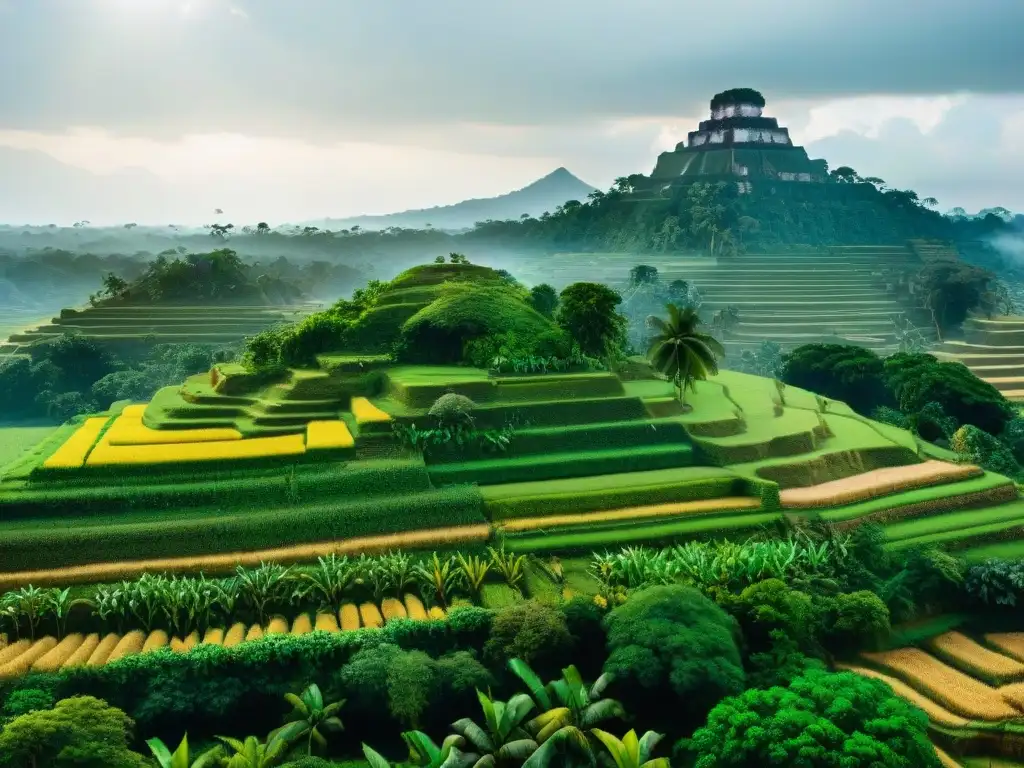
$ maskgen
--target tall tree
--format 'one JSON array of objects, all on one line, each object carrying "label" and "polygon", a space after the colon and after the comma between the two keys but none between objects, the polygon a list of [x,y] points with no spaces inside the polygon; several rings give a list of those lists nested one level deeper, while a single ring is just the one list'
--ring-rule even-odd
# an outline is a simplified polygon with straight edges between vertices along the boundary
[{"label": "tall tree", "polygon": [[616,348],[622,341],[625,331],[625,319],[616,310],[623,300],[617,292],[600,283],[579,282],[570,285],[561,291],[557,320],[558,324],[575,339],[584,353],[593,357],[604,357]]},{"label": "tall tree", "polygon": [[718,373],[718,358],[725,355],[724,348],[713,336],[699,332],[697,328],[702,322],[693,308],[679,309],[675,304],[668,304],[666,308],[668,312],[667,320],[655,317],[651,321],[656,333],[652,340],[649,356],[654,367],[671,378],[677,387],[680,404],[685,405],[685,389],[697,381]]}]

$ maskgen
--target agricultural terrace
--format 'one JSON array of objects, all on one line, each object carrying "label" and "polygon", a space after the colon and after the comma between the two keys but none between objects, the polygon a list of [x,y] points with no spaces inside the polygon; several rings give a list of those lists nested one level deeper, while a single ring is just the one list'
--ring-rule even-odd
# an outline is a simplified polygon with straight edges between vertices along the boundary
[{"label": "agricultural terrace", "polygon": [[[320,317],[254,338],[245,363],[222,364],[157,393],[148,403],[124,404],[65,425],[3,468],[0,484],[0,557],[6,582],[56,583],[76,572],[75,580],[148,571],[222,570],[267,558],[293,563],[332,553],[356,554],[400,545],[481,547],[502,542],[510,551],[570,555],[618,544],[746,536],[790,523],[823,520],[845,529],[867,520],[883,523],[894,548],[940,539],[947,546],[972,547],[1010,535],[1024,524],[1014,483],[998,475],[932,458],[906,430],[862,418],[844,404],[775,381],[728,370],[694,384],[684,408],[672,383],[649,367],[633,363],[627,375],[610,372],[584,353],[564,351],[564,331],[530,305],[519,288],[488,268],[457,263],[419,266]],[[514,366],[517,330],[549,343],[552,353],[528,372]],[[480,322],[511,348],[486,368],[451,358],[492,354],[478,335],[459,342],[461,333],[480,334]],[[325,324],[336,334],[338,350],[323,341]],[[310,361],[285,368],[285,358]]]},{"label": "agricultural terrace", "polygon": [[[970,635],[960,631],[949,631],[927,639],[917,648],[906,647],[888,651],[862,653],[855,662],[839,664],[838,668],[886,682],[895,693],[923,710],[929,718],[932,740],[956,754],[988,754],[997,760],[1019,755],[1024,742],[1024,657],[1024,634],[1017,632]],[[973,765],[967,757],[964,765]]]},{"label": "agricultural terrace", "polygon": [[192,343],[222,346],[236,343],[269,327],[298,320],[313,311],[313,305],[299,305],[294,307],[268,306],[242,306],[216,304],[207,306],[183,305],[88,307],[81,309],[63,309],[58,316],[34,328],[12,329],[6,343],[0,349],[0,353],[27,353],[31,347],[70,332],[101,343],[124,356],[139,356],[155,344],[177,344]]}]

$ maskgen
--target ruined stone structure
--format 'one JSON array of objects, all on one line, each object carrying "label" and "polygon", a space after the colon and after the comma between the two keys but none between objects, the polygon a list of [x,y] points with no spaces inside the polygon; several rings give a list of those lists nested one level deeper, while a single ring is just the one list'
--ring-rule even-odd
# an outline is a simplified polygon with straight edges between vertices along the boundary
[{"label": "ruined stone structure", "polygon": [[680,142],[673,151],[662,153],[650,178],[649,191],[663,193],[675,185],[703,181],[736,181],[741,193],[749,191],[758,181],[820,183],[828,181],[827,161],[810,159],[804,149],[793,144],[786,127],[779,127],[777,119],[764,116],[765,99],[757,90],[741,88],[718,93],[710,102],[711,118],[700,123],[697,130],[689,132],[687,142]]}]

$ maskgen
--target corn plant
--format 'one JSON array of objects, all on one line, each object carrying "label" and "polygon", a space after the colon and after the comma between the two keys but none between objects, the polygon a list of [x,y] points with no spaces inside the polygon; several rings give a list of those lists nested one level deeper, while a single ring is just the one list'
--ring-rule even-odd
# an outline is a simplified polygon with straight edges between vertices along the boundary
[{"label": "corn plant", "polygon": [[167,578],[146,573],[134,582],[124,582],[123,587],[124,596],[130,612],[139,623],[145,632],[150,632],[161,613],[166,615],[168,599]]},{"label": "corn plant", "polygon": [[29,629],[30,639],[34,640],[36,630],[46,611],[49,602],[47,590],[29,585],[14,592],[12,599],[16,605],[20,617],[24,617]]},{"label": "corn plant", "polygon": [[131,582],[124,581],[120,583],[101,585],[97,587],[93,600],[95,612],[104,623],[114,626],[119,633],[123,632],[125,623],[132,614],[129,602],[130,598]]},{"label": "corn plant", "polygon": [[401,597],[409,586],[415,584],[417,580],[414,572],[415,562],[410,555],[397,551],[388,553],[378,558],[378,562],[385,575],[385,591],[392,592]]},{"label": "corn plant", "polygon": [[499,572],[510,587],[522,592],[521,583],[524,577],[525,555],[516,555],[512,553],[507,553],[503,545],[499,551],[490,546],[488,550],[491,558],[491,564]]},{"label": "corn plant", "polygon": [[464,581],[474,597],[479,598],[483,584],[492,564],[475,555],[467,557],[458,552],[456,560]]},{"label": "corn plant", "polygon": [[58,638],[63,638],[66,631],[66,626],[68,615],[74,606],[83,602],[79,600],[72,600],[70,596],[70,588],[61,589],[53,588],[47,591],[45,602],[45,611],[54,618],[56,633]]},{"label": "corn plant", "polygon": [[442,560],[435,551],[429,560],[415,564],[414,573],[421,586],[422,593],[425,598],[447,609],[451,592],[458,586],[462,579],[462,573],[456,566],[455,560],[451,557]]},{"label": "corn plant", "polygon": [[380,603],[390,586],[392,579],[388,569],[380,558],[363,555],[359,559],[360,582],[370,587],[373,595],[374,602]]},{"label": "corn plant", "polygon": [[322,608],[328,608],[335,612],[340,608],[346,594],[358,579],[360,570],[358,563],[352,561],[346,556],[338,556],[333,553],[328,556],[318,558],[317,566],[313,571],[301,573],[299,577],[305,584],[303,597],[314,597]]},{"label": "corn plant", "polygon": [[261,562],[260,567],[253,569],[246,569],[241,566],[236,567],[236,578],[239,590],[239,599],[253,610],[261,627],[265,624],[269,606],[290,596],[285,594],[290,582],[291,567],[286,568],[278,564]]}]

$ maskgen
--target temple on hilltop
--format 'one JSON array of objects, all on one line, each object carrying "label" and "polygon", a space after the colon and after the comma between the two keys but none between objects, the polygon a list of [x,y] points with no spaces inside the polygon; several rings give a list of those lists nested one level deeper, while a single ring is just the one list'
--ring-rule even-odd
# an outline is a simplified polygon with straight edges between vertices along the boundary
[{"label": "temple on hilltop", "polygon": [[777,119],[764,116],[765,99],[757,90],[739,87],[716,94],[710,103],[711,117],[699,123],[698,130],[689,132],[686,142],[680,142],[673,151],[661,153],[650,177],[649,191],[663,193],[676,185],[704,181],[737,181],[740,192],[749,192],[752,184],[760,180],[813,183],[828,181],[827,161],[810,159],[804,149],[793,144],[787,129],[779,126]]}]

